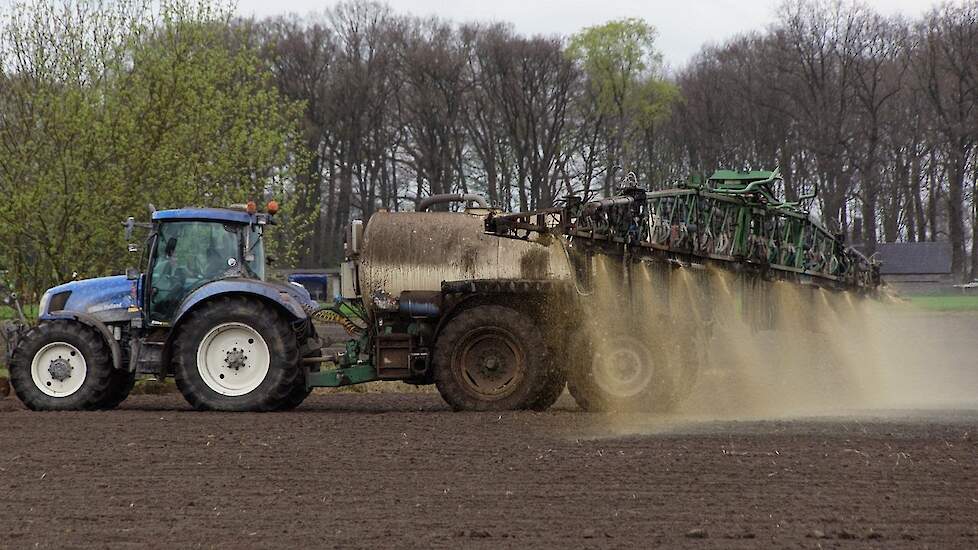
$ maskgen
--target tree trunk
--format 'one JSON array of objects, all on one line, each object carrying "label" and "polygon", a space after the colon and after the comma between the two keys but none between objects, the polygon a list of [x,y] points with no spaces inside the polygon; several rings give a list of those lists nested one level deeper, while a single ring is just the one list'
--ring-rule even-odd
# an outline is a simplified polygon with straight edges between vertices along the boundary
[{"label": "tree trunk", "polygon": [[956,281],[961,282],[965,275],[965,242],[963,219],[963,190],[965,171],[959,152],[956,151],[949,156],[947,168],[948,184],[948,193],[946,200],[949,229],[949,237],[952,250],[952,272]]},{"label": "tree trunk", "polygon": [[[871,254],[876,251],[878,238],[877,231],[877,213],[876,209],[878,200],[877,191],[873,190],[866,193],[868,195],[864,199],[862,207],[863,223],[863,245],[867,253]],[[854,238],[861,238],[857,234]]]},{"label": "tree trunk", "polygon": [[928,221],[930,229],[929,240],[935,242],[939,229],[937,219],[937,207],[940,195],[939,183],[936,176],[936,160],[932,153],[928,173],[928,188],[929,198],[927,208]]},{"label": "tree trunk", "polygon": [[914,150],[911,167],[910,183],[910,198],[912,202],[912,211],[911,215],[915,217],[916,240],[925,241],[927,229],[925,212],[923,207],[921,195],[921,181],[922,175],[920,163],[920,155]]},{"label": "tree trunk", "polygon": [[972,228],[971,249],[970,280],[974,280],[978,279],[978,162],[974,162],[971,186],[972,188],[971,221]]}]

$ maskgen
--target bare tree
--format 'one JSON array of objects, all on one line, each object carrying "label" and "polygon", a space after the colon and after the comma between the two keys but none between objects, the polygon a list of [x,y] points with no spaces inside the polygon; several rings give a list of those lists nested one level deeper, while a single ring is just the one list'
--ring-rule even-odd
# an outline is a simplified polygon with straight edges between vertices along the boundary
[{"label": "bare tree", "polygon": [[[964,277],[966,254],[964,215],[964,191],[968,168],[978,137],[978,3],[972,2],[958,6],[946,4],[930,13],[918,27],[920,46],[914,69],[918,84],[928,100],[931,121],[937,146],[943,159],[943,169],[947,179],[946,203],[948,218],[948,233],[952,248],[952,271],[960,278]],[[972,258],[972,270],[978,267],[978,259]]]}]

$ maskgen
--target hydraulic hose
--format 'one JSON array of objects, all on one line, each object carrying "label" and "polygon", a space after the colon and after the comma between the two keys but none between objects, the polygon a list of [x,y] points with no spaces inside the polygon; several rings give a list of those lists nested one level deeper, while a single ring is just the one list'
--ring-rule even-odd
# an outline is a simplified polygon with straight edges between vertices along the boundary
[{"label": "hydraulic hose", "polygon": [[319,321],[327,323],[336,324],[340,325],[349,335],[354,336],[359,334],[363,329],[357,325],[351,320],[332,310],[324,308],[325,309],[320,309],[313,313],[312,317]]}]

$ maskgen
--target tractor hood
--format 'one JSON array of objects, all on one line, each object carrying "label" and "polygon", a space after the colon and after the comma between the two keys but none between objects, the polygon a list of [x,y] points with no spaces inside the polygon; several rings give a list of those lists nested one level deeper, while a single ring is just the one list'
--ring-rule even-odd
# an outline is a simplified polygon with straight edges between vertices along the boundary
[{"label": "tractor hood", "polygon": [[135,281],[128,280],[125,276],[120,275],[69,282],[48,290],[42,298],[39,313],[42,319],[49,317],[59,311],[84,313],[104,322],[111,322],[129,319],[128,309],[132,304],[132,298]]}]

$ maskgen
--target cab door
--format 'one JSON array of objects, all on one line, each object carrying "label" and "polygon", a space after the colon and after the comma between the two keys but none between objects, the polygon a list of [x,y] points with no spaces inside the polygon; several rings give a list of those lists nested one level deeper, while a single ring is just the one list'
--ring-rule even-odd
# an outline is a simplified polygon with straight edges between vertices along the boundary
[{"label": "cab door", "polygon": [[166,324],[171,322],[180,305],[188,295],[201,286],[211,281],[233,275],[240,270],[239,261],[241,253],[239,241],[240,225],[206,221],[173,221],[159,224],[147,277],[146,306],[150,322],[157,324]]}]

